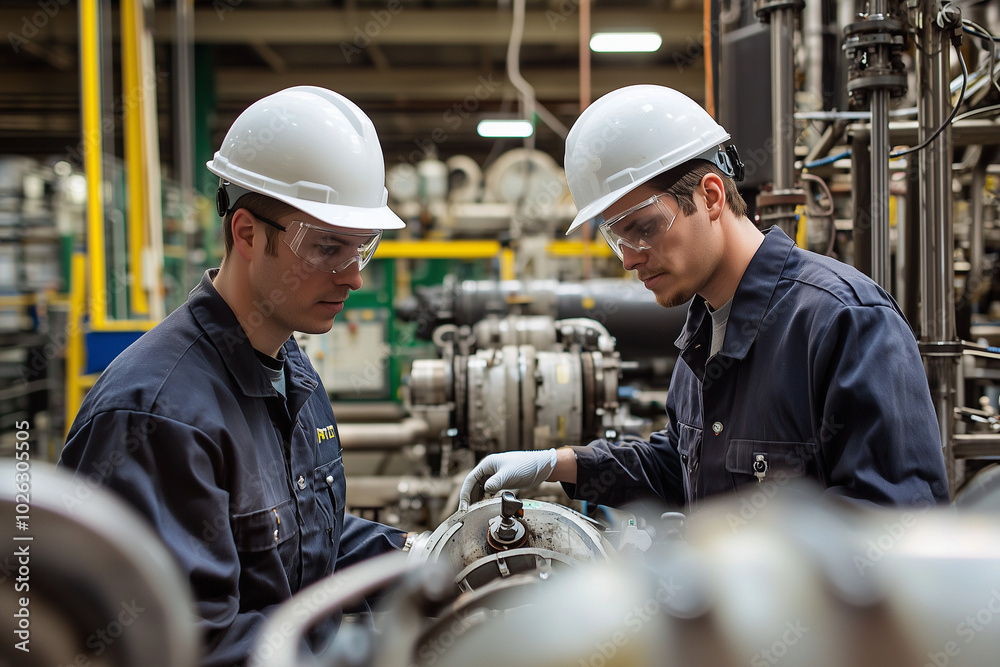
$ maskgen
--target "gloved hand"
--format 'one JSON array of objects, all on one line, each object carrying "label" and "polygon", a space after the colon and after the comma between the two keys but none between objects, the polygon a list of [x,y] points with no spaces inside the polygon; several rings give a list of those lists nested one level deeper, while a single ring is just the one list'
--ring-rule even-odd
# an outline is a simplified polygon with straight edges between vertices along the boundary
[{"label": "gloved hand", "polygon": [[459,510],[467,510],[470,503],[481,499],[484,492],[494,494],[503,489],[515,489],[529,487],[546,480],[555,468],[557,460],[557,454],[555,448],[542,451],[517,451],[492,454],[483,459],[467,476],[462,486],[459,505]]}]

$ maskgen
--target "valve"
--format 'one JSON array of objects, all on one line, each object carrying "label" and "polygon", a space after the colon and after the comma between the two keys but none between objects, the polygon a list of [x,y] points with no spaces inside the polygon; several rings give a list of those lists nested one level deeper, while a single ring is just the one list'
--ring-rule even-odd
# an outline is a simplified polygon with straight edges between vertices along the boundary
[{"label": "valve", "polygon": [[500,515],[490,520],[486,538],[488,546],[495,552],[522,547],[527,540],[527,532],[524,525],[520,520],[523,515],[523,503],[510,491],[504,491],[501,495]]}]

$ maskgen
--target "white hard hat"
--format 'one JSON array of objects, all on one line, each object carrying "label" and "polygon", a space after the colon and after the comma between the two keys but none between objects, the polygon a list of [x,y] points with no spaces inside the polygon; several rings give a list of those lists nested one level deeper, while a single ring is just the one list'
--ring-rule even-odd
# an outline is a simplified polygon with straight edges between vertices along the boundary
[{"label": "white hard hat", "polygon": [[601,214],[607,207],[643,183],[657,175],[693,159],[705,159],[718,165],[724,172],[738,180],[742,179],[742,166],[734,149],[723,150],[720,145],[731,137],[699,104],[677,90],[655,85],[634,85],[615,90],[598,99],[581,114],[567,136],[564,167],[569,188],[579,211],[569,228],[567,234]]},{"label": "white hard hat", "polygon": [[279,200],[330,225],[361,229],[397,229],[406,226],[388,207],[383,154],[373,123],[359,107],[338,93],[320,87],[298,86],[277,92],[254,103],[239,116],[228,131],[221,148],[207,165],[208,169],[221,178],[219,209],[222,216],[238,197],[228,195],[225,188],[231,183],[237,195],[250,190]]}]

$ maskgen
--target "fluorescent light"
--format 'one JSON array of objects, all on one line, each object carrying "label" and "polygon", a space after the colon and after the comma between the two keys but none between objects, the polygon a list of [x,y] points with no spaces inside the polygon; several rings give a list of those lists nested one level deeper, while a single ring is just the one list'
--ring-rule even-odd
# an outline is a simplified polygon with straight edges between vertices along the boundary
[{"label": "fluorescent light", "polygon": [[482,137],[490,138],[511,137],[524,138],[532,135],[533,131],[533,126],[528,120],[520,120],[508,119],[506,120],[484,120],[479,122],[477,128],[478,134]]},{"label": "fluorescent light", "polygon": [[650,32],[609,32],[607,33],[595,33],[590,40],[590,49],[595,52],[656,52],[662,44],[662,38],[658,33]]}]

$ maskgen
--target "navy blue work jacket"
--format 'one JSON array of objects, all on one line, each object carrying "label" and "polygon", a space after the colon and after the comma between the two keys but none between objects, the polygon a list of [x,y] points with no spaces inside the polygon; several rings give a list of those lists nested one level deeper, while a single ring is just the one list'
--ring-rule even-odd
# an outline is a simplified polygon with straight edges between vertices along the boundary
[{"label": "navy blue work jacket", "polygon": [[88,476],[94,475],[133,506],[154,526],[190,580],[206,644],[204,666],[244,664],[266,615],[300,589],[356,561],[403,546],[404,532],[345,514],[345,481],[341,446],[328,394],[306,356],[292,338],[284,344],[287,403],[275,390],[231,309],[211,284],[215,271],[208,271],[186,302],[110,363],[87,396],[69,434],[60,464]]},{"label": "navy blue work jacket", "polygon": [[675,343],[681,352],[671,379],[667,401],[668,427],[645,441],[613,443],[601,439],[577,450],[578,484],[566,487],[576,498],[616,506],[653,496],[675,507],[728,491],[753,492],[758,481],[784,482],[800,475],[814,479],[832,494],[882,505],[917,505],[948,501],[948,487],[938,425],[916,341],[895,301],[875,283],[847,264],[797,248],[783,231],[772,227],[748,266],[735,293],[722,350],[709,358],[713,323],[702,297],[692,299],[683,332]]}]

